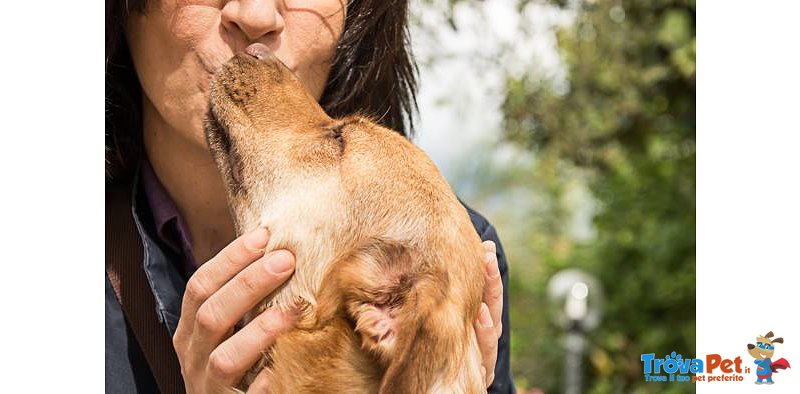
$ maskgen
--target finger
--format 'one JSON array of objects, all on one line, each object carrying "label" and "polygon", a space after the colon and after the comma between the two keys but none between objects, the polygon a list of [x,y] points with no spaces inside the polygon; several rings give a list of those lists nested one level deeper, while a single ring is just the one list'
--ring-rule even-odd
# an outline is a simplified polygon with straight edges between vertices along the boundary
[{"label": "finger", "polygon": [[204,303],[197,312],[195,331],[198,351],[215,349],[222,339],[247,312],[251,310],[260,302],[288,279],[294,268],[294,258],[290,252],[283,250],[271,252],[243,270],[221,288]]},{"label": "finger", "polygon": [[195,316],[201,305],[227,282],[244,268],[263,255],[269,239],[268,231],[262,227],[251,232],[240,236],[197,270],[188,281],[182,303],[182,310],[176,334],[191,331],[195,324]]},{"label": "finger", "polygon": [[496,245],[494,241],[491,240],[487,240],[482,242],[482,244],[484,248],[487,252],[496,253]]},{"label": "finger", "polygon": [[272,381],[273,375],[271,369],[265,369],[258,373],[256,378],[253,382],[248,389],[248,393],[262,394],[276,392],[270,389],[272,385]]},{"label": "finger", "polygon": [[496,252],[487,252],[484,257],[485,269],[485,282],[483,300],[488,306],[491,318],[494,323],[495,328],[496,340],[502,333],[503,288],[503,285],[499,269]]},{"label": "finger", "polygon": [[480,309],[479,316],[474,325],[482,358],[482,364],[486,371],[485,381],[487,387],[491,384],[494,379],[494,371],[497,358],[498,341],[495,332],[488,306],[482,302]]},{"label": "finger", "polygon": [[264,311],[239,331],[223,342],[210,353],[208,365],[209,372],[213,379],[224,386],[236,384],[244,375],[262,356],[262,352],[273,345],[278,335],[290,329],[296,321],[296,315],[292,312],[282,312],[278,307],[273,307]]}]

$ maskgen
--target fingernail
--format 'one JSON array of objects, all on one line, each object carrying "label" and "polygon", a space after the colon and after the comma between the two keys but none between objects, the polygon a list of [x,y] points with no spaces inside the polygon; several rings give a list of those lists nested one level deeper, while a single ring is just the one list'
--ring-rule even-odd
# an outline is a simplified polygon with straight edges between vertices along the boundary
[{"label": "fingernail", "polygon": [[252,252],[264,251],[269,239],[269,234],[267,228],[259,227],[246,235],[243,242],[245,247]]},{"label": "fingernail", "polygon": [[496,260],[496,255],[492,253],[488,253],[483,257],[486,262],[487,266],[486,270],[490,278],[496,278],[500,274],[499,271],[498,263]]},{"label": "fingernail", "polygon": [[488,307],[486,303],[482,303],[480,308],[479,319],[480,323],[484,328],[488,328],[493,327],[493,324]]},{"label": "fingernail", "polygon": [[294,268],[294,261],[292,256],[289,252],[285,251],[277,251],[272,253],[267,257],[266,262],[267,268],[272,272],[276,274],[282,274]]},{"label": "fingernail", "polygon": [[488,250],[489,250],[494,253],[496,253],[496,243],[495,245],[494,241],[488,240],[486,241],[484,241],[484,245],[487,246]]}]

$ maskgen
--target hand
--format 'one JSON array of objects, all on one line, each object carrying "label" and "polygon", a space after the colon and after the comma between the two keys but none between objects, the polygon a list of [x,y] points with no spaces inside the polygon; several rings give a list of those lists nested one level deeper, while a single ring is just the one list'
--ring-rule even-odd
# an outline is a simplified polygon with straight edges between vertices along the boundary
[{"label": "hand", "polygon": [[[266,310],[234,334],[234,326],[249,311],[291,276],[295,263],[293,255],[285,250],[274,251],[264,255],[269,236],[267,229],[260,228],[238,238],[198,269],[188,282],[183,300],[180,319],[173,339],[187,391],[191,393],[210,393],[239,392],[235,388],[245,374],[262,356],[262,350],[269,348],[274,343],[276,336],[292,327],[295,319],[290,313],[282,313],[277,307]],[[250,387],[255,391],[262,392],[267,391],[269,371],[260,374]]]},{"label": "hand", "polygon": [[487,252],[483,261],[485,265],[485,284],[483,296],[483,302],[480,307],[478,319],[474,325],[483,361],[483,374],[487,388],[494,380],[494,373],[498,349],[498,341],[502,333],[503,287],[497,259],[495,242],[486,241],[482,243]]}]

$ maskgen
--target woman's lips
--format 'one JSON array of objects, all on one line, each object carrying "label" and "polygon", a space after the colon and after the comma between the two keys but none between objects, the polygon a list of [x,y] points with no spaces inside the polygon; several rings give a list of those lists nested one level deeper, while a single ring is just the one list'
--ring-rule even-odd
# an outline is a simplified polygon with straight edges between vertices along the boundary
[{"label": "woman's lips", "polygon": [[[198,75],[197,82],[199,89],[203,92],[207,92],[214,76],[223,66],[227,62],[234,57],[234,52],[227,44],[223,43],[215,46],[217,48],[210,48],[203,50],[199,47],[195,49],[194,54],[199,64],[205,73]],[[296,74],[296,65],[292,63],[288,63],[283,60],[268,46],[262,43],[253,43],[244,48],[244,52],[259,59],[271,53],[277,57],[291,72]]]},{"label": "woman's lips", "polygon": [[[234,57],[233,53],[229,51],[229,56],[218,56],[205,54],[198,52],[196,54],[200,64],[207,73],[212,76],[216,74],[222,67],[225,63]],[[259,43],[254,43],[245,48],[244,52],[259,59],[267,56],[271,53],[277,57],[277,54],[270,50],[266,45]],[[277,58],[291,71],[295,74],[295,65],[284,61],[284,60],[279,57]]]},{"label": "woman's lips", "polygon": [[260,60],[270,55],[271,51],[266,45],[259,43],[253,43],[245,48],[245,53],[246,53]]}]

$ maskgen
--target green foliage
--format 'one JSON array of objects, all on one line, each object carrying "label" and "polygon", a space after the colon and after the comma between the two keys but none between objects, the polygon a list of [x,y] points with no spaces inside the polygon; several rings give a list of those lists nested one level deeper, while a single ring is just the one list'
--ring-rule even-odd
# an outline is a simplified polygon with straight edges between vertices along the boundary
[{"label": "green foliage", "polygon": [[[521,392],[536,387],[548,392],[563,392],[564,356],[563,331],[554,325],[546,294],[548,279],[563,268],[578,267],[598,277],[606,294],[602,324],[590,334],[584,365],[584,390],[589,393],[694,392],[695,384],[644,383],[640,358],[642,353],[695,355],[695,5],[693,0],[582,0],[573,23],[558,32],[558,47],[567,72],[566,80],[503,70],[508,75],[503,106],[503,139],[496,147],[472,153],[462,164],[453,184],[458,193],[493,221],[504,244],[511,271],[510,281],[512,373]],[[459,3],[475,7],[474,1],[446,0],[444,10],[448,24],[459,29],[453,14]],[[541,39],[522,26],[517,40]],[[575,1],[548,0],[555,7],[575,7]],[[519,0],[517,9],[522,12],[536,1]],[[491,58],[504,59],[505,53],[490,53]],[[503,63],[486,62],[502,69]],[[515,51],[512,45],[503,50]]]},{"label": "green foliage", "polygon": [[[505,139],[535,152],[537,161],[530,169],[537,184],[532,190],[547,195],[548,209],[528,212],[548,217],[530,219],[536,232],[530,235],[527,246],[508,253],[512,259],[532,260],[538,268],[525,271],[517,260],[513,262],[512,303],[513,355],[512,366],[521,386],[541,387],[549,391],[561,391],[561,349],[557,346],[558,331],[543,317],[545,280],[565,266],[579,267],[599,277],[607,296],[603,325],[592,334],[586,372],[589,376],[587,393],[693,391],[692,384],[657,385],[643,383],[640,358],[642,352],[695,354],[695,15],[694,1],[588,1],[579,11],[575,24],[559,33],[559,47],[568,69],[568,87],[530,75],[508,80],[506,98],[503,106]],[[571,182],[586,184],[597,206],[593,221],[595,237],[578,241],[564,228],[570,212],[559,207]]]}]

